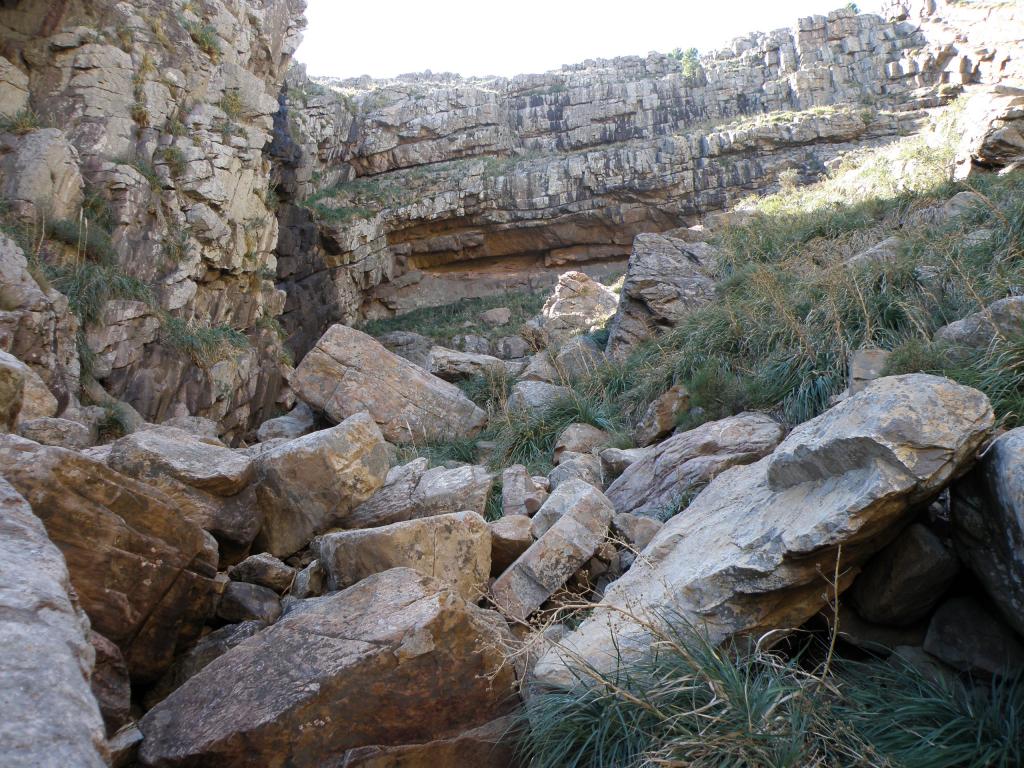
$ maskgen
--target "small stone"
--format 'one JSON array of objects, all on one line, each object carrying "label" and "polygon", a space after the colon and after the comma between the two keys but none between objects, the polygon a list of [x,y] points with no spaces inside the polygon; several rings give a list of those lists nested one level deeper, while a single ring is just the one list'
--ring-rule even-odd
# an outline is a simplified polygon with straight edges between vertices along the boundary
[{"label": "small stone", "polygon": [[531,531],[531,519],[523,515],[510,515],[488,524],[491,534],[491,576],[499,576],[520,556],[531,546],[534,540]]},{"label": "small stone", "polygon": [[291,586],[296,574],[295,570],[269,553],[260,553],[248,557],[228,570],[228,574],[233,581],[244,582],[265,587],[281,594]]},{"label": "small stone", "polygon": [[575,423],[565,428],[556,440],[554,448],[554,461],[556,465],[560,463],[560,457],[566,452],[584,454],[593,452],[597,449],[605,447],[612,438],[607,432],[589,424]]},{"label": "small stone", "polygon": [[671,434],[678,424],[681,417],[690,407],[690,395],[683,385],[674,385],[650,404],[635,430],[634,439],[638,447],[643,448],[659,441]]},{"label": "small stone", "polygon": [[511,321],[512,313],[510,309],[506,307],[498,307],[486,311],[480,314],[479,319],[486,325],[492,327],[498,327],[506,325]]},{"label": "small stone", "polygon": [[592,454],[577,454],[565,452],[560,455],[560,463],[548,474],[548,481],[553,492],[561,485],[570,480],[581,480],[597,488],[603,488],[603,481],[600,458]]}]

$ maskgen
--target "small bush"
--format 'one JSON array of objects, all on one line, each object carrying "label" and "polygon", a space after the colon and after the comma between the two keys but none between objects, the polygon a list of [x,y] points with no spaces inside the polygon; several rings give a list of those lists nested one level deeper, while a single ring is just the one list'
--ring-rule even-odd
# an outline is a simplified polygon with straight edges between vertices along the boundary
[{"label": "small bush", "polygon": [[229,357],[235,351],[249,347],[249,341],[243,333],[226,325],[210,326],[194,321],[188,321],[172,316],[165,316],[162,326],[161,339],[165,345],[187,356],[199,367],[208,368],[214,364]]},{"label": "small bush", "polygon": [[129,299],[154,304],[153,295],[149,286],[136,278],[126,275],[118,266],[84,261],[77,264],[42,264],[41,268],[49,283],[68,298],[70,309],[84,326],[97,321],[107,301],[118,299]]},{"label": "small bush", "polygon": [[220,107],[225,113],[229,120],[236,121],[242,117],[244,106],[240,95],[237,90],[230,90],[225,93],[220,102]]},{"label": "small bush", "polygon": [[213,25],[199,21],[186,21],[184,25],[186,30],[193,41],[214,63],[219,63],[222,53],[220,39]]},{"label": "small bush", "polygon": [[26,108],[8,117],[0,117],[0,133],[13,133],[17,135],[23,135],[31,132],[41,127],[41,123],[35,112],[30,108]]},{"label": "small bush", "polygon": [[184,153],[179,147],[172,145],[164,147],[161,151],[161,155],[173,177],[180,177],[185,173],[187,164]]}]

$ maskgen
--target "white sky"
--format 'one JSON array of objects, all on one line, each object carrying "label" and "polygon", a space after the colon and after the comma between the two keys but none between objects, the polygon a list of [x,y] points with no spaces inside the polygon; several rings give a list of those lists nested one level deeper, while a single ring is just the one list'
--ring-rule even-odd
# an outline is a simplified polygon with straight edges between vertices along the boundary
[{"label": "white sky", "polygon": [[[697,47],[701,52],[718,48],[731,39],[752,32],[792,26],[798,17],[825,13],[846,3],[842,0],[516,0],[507,3],[484,0],[378,0],[374,2],[343,0],[307,0],[308,28],[296,58],[307,65],[310,75],[351,77],[368,74],[378,78],[426,70],[474,75],[506,75],[541,72],[588,59]],[[882,0],[864,0],[858,4],[862,12],[877,12]]]}]

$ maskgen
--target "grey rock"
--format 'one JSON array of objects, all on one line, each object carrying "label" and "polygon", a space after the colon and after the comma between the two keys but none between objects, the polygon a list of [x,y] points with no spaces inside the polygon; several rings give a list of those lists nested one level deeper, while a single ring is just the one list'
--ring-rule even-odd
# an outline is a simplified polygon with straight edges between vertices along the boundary
[{"label": "grey rock", "polygon": [[292,584],[296,576],[296,571],[269,553],[259,553],[248,557],[228,570],[228,575],[233,581],[250,583],[270,589],[279,594],[284,593]]},{"label": "grey rock", "polygon": [[231,623],[250,621],[257,621],[271,625],[281,614],[281,606],[279,597],[273,590],[254,584],[230,580],[218,604],[217,613],[218,618]]},{"label": "grey rock", "polygon": [[993,674],[1012,674],[1024,668],[1024,645],[1003,622],[969,598],[954,598],[943,603],[932,617],[923,646],[925,651],[956,669],[967,672],[985,672]]}]

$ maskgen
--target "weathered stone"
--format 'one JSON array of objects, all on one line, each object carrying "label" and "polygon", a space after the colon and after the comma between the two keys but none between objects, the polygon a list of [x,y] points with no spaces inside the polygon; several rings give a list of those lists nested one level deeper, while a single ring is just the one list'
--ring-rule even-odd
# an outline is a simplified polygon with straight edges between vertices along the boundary
[{"label": "weathered stone", "polygon": [[480,321],[491,327],[499,327],[508,324],[511,320],[512,313],[510,309],[506,307],[498,307],[482,312],[479,317]]},{"label": "weathered stone", "polygon": [[512,706],[513,673],[502,652],[508,632],[499,616],[468,604],[437,581],[408,569],[394,569],[368,578],[345,591],[303,602],[270,628],[241,643],[203,668],[140,721],[145,737],[139,759],[146,766],[184,766],[214,759],[221,766],[271,765],[276,762],[300,768],[315,768],[329,762],[346,763],[346,752],[362,747],[412,744],[447,738],[504,715]]},{"label": "weathered stone", "polygon": [[130,768],[136,764],[139,747],[144,737],[134,722],[123,727],[107,741],[110,754],[110,768]]},{"label": "weathered stone", "polygon": [[628,467],[646,457],[650,451],[646,448],[621,449],[615,448],[605,448],[599,452],[603,475],[608,478],[615,478],[622,474]]},{"label": "weathered stone", "polygon": [[489,524],[491,536],[491,576],[499,576],[521,555],[533,544],[534,538],[531,532],[531,519],[524,515],[515,514],[505,516]]},{"label": "weathered stone", "polygon": [[674,385],[651,403],[638,424],[634,433],[634,439],[638,447],[646,447],[665,438],[676,428],[682,415],[686,413],[690,406],[690,394],[683,385]]},{"label": "weathered stone", "polygon": [[965,130],[958,148],[954,176],[958,179],[968,178],[975,170],[993,170],[1007,167],[1024,159],[1024,90],[1008,83],[991,85],[972,95],[967,102],[963,119]]},{"label": "weathered stone", "polygon": [[517,382],[514,386],[508,400],[508,408],[514,411],[524,411],[531,414],[537,414],[541,413],[569,397],[572,392],[566,387],[539,381],[526,380]]},{"label": "weathered stone", "polygon": [[964,478],[953,486],[951,497],[951,515],[957,552],[965,564],[978,578],[1006,621],[1024,638],[1024,428],[1017,428],[1001,436],[990,445],[976,467]]},{"label": "weathered stone", "polygon": [[593,340],[586,336],[578,336],[567,341],[558,349],[553,365],[559,376],[559,381],[568,382],[582,380],[592,376],[605,361],[604,353]]},{"label": "weathered stone", "polygon": [[514,731],[515,716],[506,716],[446,739],[440,739],[420,744],[391,747],[369,747],[353,750],[346,754],[346,768],[413,768],[417,766],[433,766],[439,768],[460,768],[464,766],[475,768],[513,768],[517,765],[515,743],[511,735]]},{"label": "weathered stone", "polygon": [[221,446],[225,445],[219,438],[220,431],[218,423],[211,419],[200,416],[185,415],[172,417],[164,420],[158,427],[154,426],[148,427],[153,429],[168,428],[179,430],[188,434],[207,444]]},{"label": "weathered stone", "polygon": [[312,410],[304,403],[298,403],[288,414],[265,421],[260,426],[257,432],[257,438],[261,443],[273,439],[292,439],[303,436],[314,430],[316,421]]},{"label": "weathered stone", "polygon": [[987,348],[994,336],[998,335],[1004,338],[1020,333],[1024,325],[1024,297],[1014,296],[995,301],[983,310],[941,327],[934,333],[934,340],[977,349]]},{"label": "weathered stone", "polygon": [[891,354],[890,351],[878,349],[862,349],[851,353],[849,362],[848,393],[852,395],[861,391],[872,382],[882,376],[887,361]]},{"label": "weathered stone", "polygon": [[503,516],[531,516],[537,512],[547,497],[547,490],[538,487],[523,465],[513,465],[502,471],[502,510]]},{"label": "weathered stone", "polygon": [[821,573],[832,573],[841,546],[841,566],[848,574],[836,588],[844,591],[857,567],[891,538],[892,532],[905,522],[911,506],[930,498],[968,467],[995,420],[985,395],[938,377],[916,374],[879,379],[870,387],[793,430],[772,454],[753,464],[731,468],[714,479],[684,512],[671,519],[656,535],[629,571],[607,589],[602,604],[564,643],[565,649],[547,653],[536,674],[548,684],[560,684],[572,677],[565,660],[581,659],[601,670],[648,652],[653,637],[646,623],[685,620],[704,627],[713,643],[737,636],[758,637],[771,630],[800,625],[824,606]]},{"label": "weathered stone", "polygon": [[499,338],[495,343],[495,356],[505,360],[521,359],[529,356],[534,352],[533,348],[528,341],[521,336],[516,335]]},{"label": "weathered stone", "polygon": [[391,353],[367,335],[348,327],[337,325],[330,328],[289,377],[289,382],[298,396],[337,423],[362,410],[368,412],[378,424],[385,438],[392,442],[405,443],[476,434],[486,421],[486,415],[456,387],[429,374],[420,368]]},{"label": "weathered stone", "polygon": [[288,590],[296,576],[296,571],[269,553],[259,553],[248,557],[244,560],[228,569],[228,575],[233,581],[254,584],[270,589],[280,594]]},{"label": "weathered stone", "polygon": [[606,491],[617,512],[627,512],[657,518],[672,514],[682,502],[725,470],[733,466],[752,463],[771,452],[784,436],[781,426],[765,415],[757,413],[745,413],[718,421],[706,423],[692,430],[678,434],[662,443],[648,449],[643,458],[629,465]]},{"label": "weathered stone", "polygon": [[250,621],[258,621],[265,624],[272,624],[281,614],[281,604],[277,594],[271,589],[253,584],[230,580],[218,604],[217,611],[218,618],[230,623]]},{"label": "weathered stone", "polygon": [[0,350],[0,431],[9,433],[15,431],[23,405],[23,401],[27,367],[13,356]]},{"label": "weathered stone", "polygon": [[24,135],[0,134],[0,195],[12,205],[15,213],[29,220],[46,216],[52,220],[68,220],[76,218],[83,199],[83,180],[79,168],[79,155],[62,131],[52,128],[30,131]]},{"label": "weathered stone", "polygon": [[867,621],[883,625],[906,626],[925,618],[938,603],[958,572],[959,565],[955,554],[938,536],[923,525],[915,523],[902,532],[896,539],[868,561],[848,592],[859,615]]},{"label": "weathered stone", "polygon": [[[14,431],[14,425],[19,417],[22,421],[54,417],[58,410],[58,402],[37,373],[30,367],[12,355],[0,349],[0,429],[4,429],[4,423],[10,419],[10,426],[5,431]],[[22,380],[20,411],[11,416],[14,403],[17,397],[19,373]]]},{"label": "weathered stone", "polygon": [[527,324],[527,329],[538,344],[558,349],[572,337],[600,328],[615,311],[617,300],[615,293],[582,272],[570,271],[561,275],[552,294],[545,303],[539,315]]},{"label": "weathered stone", "polygon": [[556,440],[553,451],[553,458],[556,465],[560,463],[559,459],[565,452],[576,453],[593,453],[596,449],[605,447],[611,440],[611,436],[606,432],[590,424],[574,423],[565,428],[560,434]]},{"label": "weathered stone", "polygon": [[572,480],[581,480],[600,489],[604,486],[600,459],[594,454],[579,454],[568,452],[564,452],[560,455],[558,464],[548,475],[549,486],[552,492],[565,482]]},{"label": "weathered stone", "polygon": [[1014,674],[1024,668],[1024,645],[1005,624],[970,598],[953,598],[942,604],[931,619],[923,647],[928,653],[955,668],[965,672],[985,672],[993,674]]},{"label": "weathered stone", "polygon": [[38,768],[42,766],[74,766],[101,768],[107,764],[102,715],[88,685],[94,662],[94,653],[88,637],[89,623],[73,599],[74,592],[61,551],[49,540],[45,529],[24,498],[0,476],[0,584],[6,585],[0,592],[0,645],[5,650],[0,656],[0,741],[3,752],[3,764],[12,768]]},{"label": "weathered stone", "polygon": [[90,447],[95,444],[97,436],[94,430],[79,422],[61,418],[38,418],[40,419],[23,420],[19,423],[17,432],[22,437],[44,445],[61,447],[73,450],[80,450]]},{"label": "weathered stone", "polygon": [[303,599],[323,595],[326,579],[325,570],[319,560],[316,559],[296,574],[294,581],[289,592],[290,595],[298,599]]},{"label": "weathered stone", "polygon": [[556,369],[547,350],[532,355],[529,359],[526,367],[519,376],[519,381],[536,381],[551,384],[561,383],[563,380],[561,375]]},{"label": "weathered stone", "polygon": [[663,524],[659,521],[651,518],[630,513],[616,513],[612,519],[612,529],[625,543],[638,552],[643,550],[661,528]]},{"label": "weathered stone", "polygon": [[495,605],[504,613],[518,620],[525,620],[575,573],[594,553],[604,540],[614,510],[601,492],[583,481],[569,481],[554,491],[542,509],[550,508],[559,512],[553,525],[493,583],[491,592]]},{"label": "weathered stone", "polygon": [[438,579],[454,588],[464,599],[474,601],[484,592],[491,569],[490,555],[491,537],[486,522],[476,512],[456,512],[366,529],[325,534],[315,541],[314,548],[326,572],[329,590],[344,589],[373,574],[398,567],[409,568]]},{"label": "weathered stone", "polygon": [[478,376],[499,375],[504,374],[507,369],[505,361],[489,355],[455,351],[438,346],[434,346],[430,351],[427,363],[427,368],[431,374],[450,382],[471,378]]},{"label": "weathered stone", "polygon": [[119,648],[115,644],[96,632],[90,632],[90,641],[95,652],[95,664],[90,683],[92,692],[100,708],[108,734],[113,734],[131,720],[131,692],[129,672]]},{"label": "weathered stone", "polygon": [[64,449],[42,446],[14,436],[1,436],[0,461],[5,477],[28,501],[65,557],[73,584],[94,629],[119,646],[136,682],[154,681],[170,663],[176,650],[194,639],[214,607],[217,554],[211,538],[164,501],[156,490],[89,458]]},{"label": "weathered stone", "polygon": [[432,340],[419,334],[408,331],[393,331],[377,337],[378,341],[393,353],[425,369],[428,367],[429,352],[434,345]]},{"label": "weathered stone", "polygon": [[634,239],[625,279],[614,317],[609,324],[608,356],[621,361],[639,344],[662,330],[673,327],[690,313],[713,298],[715,291],[715,281],[710,277],[715,265],[714,249],[702,243],[690,243],[674,237],[643,233]]},{"label": "weathered stone", "polygon": [[341,526],[347,528],[365,528],[460,511],[472,511],[483,516],[488,494],[495,478],[482,466],[468,465],[450,469],[439,467],[428,469],[428,459],[420,458],[408,464],[392,468],[388,473],[384,486],[354,510]]},{"label": "weathered stone", "polygon": [[904,240],[897,236],[891,236],[871,247],[848,258],[844,261],[844,266],[851,267],[856,267],[879,262],[894,262],[902,252],[904,247]]}]

